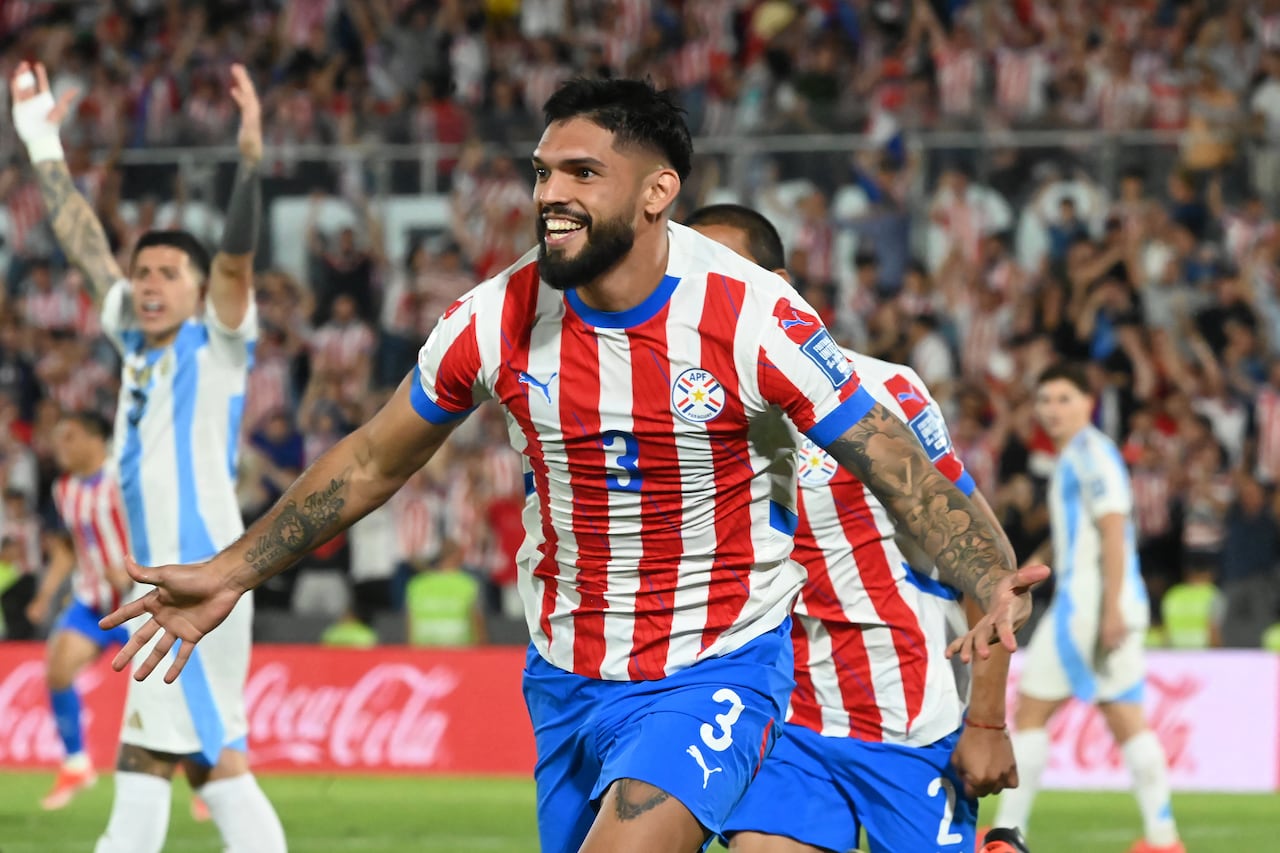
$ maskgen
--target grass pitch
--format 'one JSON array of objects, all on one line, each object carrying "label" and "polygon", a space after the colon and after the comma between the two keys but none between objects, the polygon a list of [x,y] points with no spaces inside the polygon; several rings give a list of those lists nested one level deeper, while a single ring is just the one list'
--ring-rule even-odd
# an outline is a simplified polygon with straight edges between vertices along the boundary
[{"label": "grass pitch", "polygon": [[[537,853],[533,787],[530,781],[459,778],[276,776],[261,781],[280,813],[294,853],[438,851],[442,853]],[[90,850],[108,815],[112,785],[108,776],[61,812],[45,813],[36,804],[52,780],[52,774],[0,773],[0,853],[80,853]],[[1035,853],[1124,853],[1140,831],[1136,805],[1128,794],[1046,792],[1037,802],[1031,840]],[[1185,794],[1175,796],[1175,812],[1190,853],[1267,853],[1280,849],[1280,795],[1229,795]],[[171,825],[166,851],[177,853],[221,853],[216,830],[211,824],[196,824],[189,815],[189,789],[181,782],[175,783]]]}]

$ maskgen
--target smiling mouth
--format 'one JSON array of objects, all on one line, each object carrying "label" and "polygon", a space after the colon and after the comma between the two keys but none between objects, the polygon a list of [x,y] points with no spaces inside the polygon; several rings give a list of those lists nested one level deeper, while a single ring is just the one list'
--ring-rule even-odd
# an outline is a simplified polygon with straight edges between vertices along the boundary
[{"label": "smiling mouth", "polygon": [[566,242],[579,233],[586,230],[586,224],[577,220],[555,215],[544,217],[544,241],[549,245],[554,245]]}]

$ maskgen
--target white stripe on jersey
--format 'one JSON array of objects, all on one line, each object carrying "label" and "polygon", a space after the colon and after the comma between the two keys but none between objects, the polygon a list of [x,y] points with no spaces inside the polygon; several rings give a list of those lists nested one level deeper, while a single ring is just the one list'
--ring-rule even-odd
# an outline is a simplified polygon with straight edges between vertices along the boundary
[{"label": "white stripe on jersey", "polygon": [[123,508],[118,485],[114,477],[105,469],[89,477],[83,478],[65,475],[56,480],[53,490],[55,507],[72,541],[76,559],[76,570],[73,576],[73,592],[78,601],[99,612],[109,612],[119,606],[120,598],[108,579],[108,569],[122,569],[128,552],[128,541]]},{"label": "white stripe on jersey", "polygon": [[252,301],[239,330],[224,329],[210,311],[203,317],[186,321],[169,347],[148,349],[133,319],[130,282],[122,281],[112,287],[103,304],[103,329],[123,357],[121,392],[115,425],[117,470],[135,557],[141,565],[185,564],[208,559],[244,531],[234,486],[247,378],[257,334],[257,310]]}]

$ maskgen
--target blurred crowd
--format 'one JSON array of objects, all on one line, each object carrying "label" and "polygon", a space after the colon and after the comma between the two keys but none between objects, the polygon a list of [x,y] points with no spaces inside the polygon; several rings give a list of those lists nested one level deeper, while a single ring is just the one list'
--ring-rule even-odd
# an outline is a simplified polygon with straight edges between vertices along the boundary
[{"label": "blurred crowd", "polygon": [[[533,243],[525,146],[540,133],[539,105],[572,74],[644,75],[677,90],[696,134],[710,139],[679,202],[681,214],[709,201],[743,201],[778,224],[797,286],[848,346],[913,365],[944,406],[961,456],[997,508],[1023,557],[1047,534],[1043,495],[1053,450],[1034,420],[1030,399],[1036,373],[1058,357],[1087,362],[1098,396],[1097,424],[1120,443],[1133,471],[1139,545],[1157,622],[1167,589],[1213,585],[1214,642],[1251,646],[1280,614],[1280,278],[1280,0],[1133,0],[983,3],[960,0],[438,0],[117,0],[109,3],[9,0],[0,6],[0,73],[27,57],[47,62],[55,90],[79,90],[65,136],[70,166],[123,256],[142,230],[181,221],[192,190],[176,167],[137,164],[122,152],[231,143],[238,119],[226,85],[228,63],[244,61],[263,91],[269,197],[308,197],[306,274],[283,273],[266,245],[257,291],[263,331],[246,406],[241,506],[251,518],[312,459],[366,417],[401,379],[442,310],[480,278],[501,270]],[[9,265],[0,313],[0,477],[4,492],[3,537],[22,572],[39,571],[39,526],[48,521],[49,425],[61,408],[112,408],[117,370],[79,278],[57,254],[7,116],[0,93],[0,214]],[[480,580],[490,610],[518,611],[511,592],[524,486],[499,413],[484,408],[458,435],[452,452],[419,475],[390,505],[315,557],[315,567],[342,572],[353,611],[401,608],[416,572],[455,567]],[[449,229],[392,258],[366,164],[291,155],[301,145],[442,143],[446,156],[395,165],[389,189],[407,195],[438,185],[450,202]],[[850,147],[788,153],[786,140],[827,133],[856,134]],[[278,579],[267,604],[305,608],[308,590]],[[327,228],[319,211],[333,203],[349,206],[355,225]],[[771,145],[727,154],[715,140],[767,138]]]}]

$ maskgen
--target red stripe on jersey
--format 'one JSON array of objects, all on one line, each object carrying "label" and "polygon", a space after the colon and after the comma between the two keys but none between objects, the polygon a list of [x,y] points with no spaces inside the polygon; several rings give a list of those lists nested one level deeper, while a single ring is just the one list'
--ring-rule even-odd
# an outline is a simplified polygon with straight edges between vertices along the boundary
[{"label": "red stripe on jersey", "polygon": [[[825,555],[813,545],[815,539],[803,507],[804,494],[801,489],[799,498],[801,509],[795,540],[809,543],[807,553],[795,557],[806,568],[808,579],[802,592],[807,617],[819,620],[831,641],[831,654],[844,707],[849,716],[851,736],[874,742],[883,740],[881,715],[876,699],[870,661],[862,636],[861,627],[851,625],[844,611],[829,574]],[[822,733],[821,711],[814,695],[815,708],[810,715],[817,721],[812,730]],[[810,661],[806,648],[805,662]]]},{"label": "red stripe on jersey", "polygon": [[573,612],[574,640],[574,672],[598,679],[606,648],[604,622],[608,584],[607,568],[611,553],[609,534],[609,491],[601,473],[606,469],[600,413],[601,390],[598,342],[595,331],[570,310],[562,320],[559,377],[560,388],[573,390],[560,395],[560,420],[572,496],[572,528],[577,548],[575,587],[579,595],[579,604]]},{"label": "red stripe on jersey", "polygon": [[[452,343],[440,363],[435,382],[435,395],[437,404],[443,408],[457,412],[465,411],[475,405],[475,401],[469,396],[463,399],[451,393],[454,389],[465,388],[469,390],[473,388],[481,368],[476,331],[476,320],[473,314],[468,325]],[[523,317],[522,327],[526,342],[526,355],[529,330],[527,317]],[[506,331],[507,316],[504,309],[504,331]],[[512,290],[508,289],[508,300]]]},{"label": "red stripe on jersey", "polygon": [[674,615],[673,609],[683,548],[683,503],[680,470],[670,398],[671,379],[667,332],[668,304],[649,322],[627,332],[632,356],[633,432],[643,438],[641,494],[641,548],[646,569],[636,598],[632,654],[627,664],[633,681],[663,678]]},{"label": "red stripe on jersey", "polygon": [[716,552],[708,592],[707,620],[702,637],[702,649],[706,649],[733,624],[749,597],[749,580],[738,567],[752,565],[753,546],[749,533],[751,529],[751,482],[744,412],[739,392],[737,367],[734,360],[734,343],[739,316],[745,293],[745,283],[712,273],[708,281],[699,331],[703,344],[702,366],[720,382],[726,395],[722,413],[706,424],[716,474],[715,505]]},{"label": "red stripe on jersey", "polygon": [[886,557],[880,532],[875,526],[874,517],[868,505],[865,488],[860,481],[850,478],[845,481],[833,481],[831,487],[832,497],[840,511],[839,517],[849,542],[859,541],[865,544],[855,547],[854,556],[863,585],[877,613],[891,630],[898,659],[905,701],[908,734],[922,707],[927,670],[928,654],[924,634],[915,615],[900,595],[895,577]]},{"label": "red stripe on jersey", "polygon": [[536,264],[530,265],[512,274],[506,287],[501,324],[504,370],[500,369],[495,384],[496,393],[521,428],[526,441],[525,454],[530,464],[539,501],[543,541],[541,549],[542,558],[532,574],[543,583],[543,598],[540,615],[540,629],[550,642],[551,636],[550,616],[553,612],[557,593],[557,569],[556,556],[558,539],[550,515],[549,474],[538,433],[532,422],[525,387],[519,383],[519,372],[527,370],[532,326],[539,282]]},{"label": "red stripe on jersey", "polygon": [[[817,420],[810,399],[788,379],[782,371],[773,364],[762,347],[758,354],[758,382],[764,399],[781,407],[790,417],[801,432],[806,432],[814,426]],[[856,382],[849,382],[846,386],[852,385],[857,388]]]},{"label": "red stripe on jersey", "polygon": [[[800,618],[796,617],[793,621],[792,630],[792,641],[795,663],[794,679],[796,684],[791,697],[791,714],[788,721],[820,733],[823,728],[820,703],[818,701],[809,668],[810,654],[809,636]],[[805,524],[802,518],[800,524]]]}]

